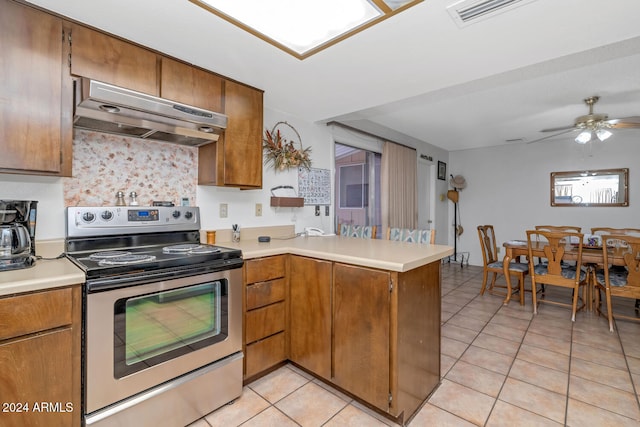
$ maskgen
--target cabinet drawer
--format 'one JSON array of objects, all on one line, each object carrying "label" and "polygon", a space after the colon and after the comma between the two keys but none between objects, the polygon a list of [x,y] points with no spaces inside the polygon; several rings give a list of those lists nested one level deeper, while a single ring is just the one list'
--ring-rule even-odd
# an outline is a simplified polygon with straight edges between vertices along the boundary
[{"label": "cabinet drawer", "polygon": [[261,372],[273,366],[282,361],[286,360],[285,339],[285,333],[281,332],[266,339],[251,344],[246,347],[245,363],[245,377],[249,377]]},{"label": "cabinet drawer", "polygon": [[246,268],[246,283],[248,284],[267,281],[285,276],[285,257],[281,255],[277,256],[255,259],[249,260],[245,262]]},{"label": "cabinet drawer", "polygon": [[0,340],[6,339],[72,324],[72,288],[61,289],[3,298],[0,299]]},{"label": "cabinet drawer", "polygon": [[247,310],[250,310],[268,305],[285,299],[286,288],[285,287],[285,278],[264,282],[260,282],[253,284],[247,286],[246,293],[246,306]]},{"label": "cabinet drawer", "polygon": [[285,306],[284,302],[280,302],[266,307],[256,309],[246,313],[246,343],[250,343],[281,331],[285,330]]}]

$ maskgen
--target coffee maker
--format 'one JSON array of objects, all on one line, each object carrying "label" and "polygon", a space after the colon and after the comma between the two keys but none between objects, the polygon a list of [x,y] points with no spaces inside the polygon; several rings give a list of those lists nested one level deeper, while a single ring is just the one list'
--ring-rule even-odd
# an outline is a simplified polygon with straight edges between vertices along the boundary
[{"label": "coffee maker", "polygon": [[12,200],[0,200],[0,271],[19,269],[31,267],[35,264],[35,238],[37,207],[37,201]]}]

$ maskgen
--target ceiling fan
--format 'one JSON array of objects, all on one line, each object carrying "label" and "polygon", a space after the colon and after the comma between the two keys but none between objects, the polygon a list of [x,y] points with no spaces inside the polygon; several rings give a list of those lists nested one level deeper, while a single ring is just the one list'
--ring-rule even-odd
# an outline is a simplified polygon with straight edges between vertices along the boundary
[{"label": "ceiling fan", "polygon": [[540,132],[556,132],[558,133],[527,142],[529,143],[538,142],[559,136],[570,132],[579,131],[579,133],[575,140],[578,144],[585,144],[590,141],[596,139],[602,142],[613,134],[608,129],[640,129],[640,116],[634,116],[623,118],[609,119],[607,114],[594,114],[593,110],[600,97],[598,96],[592,96],[583,100],[589,109],[589,113],[576,118],[573,125],[544,129]]}]

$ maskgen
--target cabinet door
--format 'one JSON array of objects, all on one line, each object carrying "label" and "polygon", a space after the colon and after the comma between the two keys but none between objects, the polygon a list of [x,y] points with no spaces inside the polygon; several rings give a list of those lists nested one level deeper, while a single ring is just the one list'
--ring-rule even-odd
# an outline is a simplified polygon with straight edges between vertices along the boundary
[{"label": "cabinet door", "polygon": [[63,106],[69,111],[62,111],[63,102],[71,99],[70,77],[66,76],[70,93],[63,93],[63,55],[68,49],[63,41],[62,20],[37,10],[6,0],[0,0],[0,79],[2,83],[0,87],[0,153],[0,169],[4,172],[32,172],[40,174],[71,176],[72,125],[70,119],[72,108],[71,103]]},{"label": "cabinet door", "polygon": [[222,93],[224,80],[220,77],[214,74],[175,60],[162,56],[161,61],[162,66],[160,75],[161,77],[160,96],[167,99],[217,112],[222,112]]},{"label": "cabinet door", "polygon": [[[1,425],[7,427],[41,426],[62,427],[75,426],[80,424],[81,412],[79,401],[74,401],[69,398],[74,395],[73,369],[81,369],[71,365],[69,353],[73,347],[74,334],[71,329],[66,328],[0,344],[0,384],[2,384],[2,403],[28,404],[28,412],[24,412],[24,406],[15,406],[0,414]],[[44,404],[48,407],[34,406]]]},{"label": "cabinet door", "polygon": [[153,52],[80,25],[71,24],[72,33],[71,62],[71,74],[78,76],[87,77],[103,82],[154,95],[159,95],[158,84],[158,72],[157,55]]},{"label": "cabinet door", "polygon": [[391,296],[389,284],[390,276],[388,272],[336,263],[334,267],[334,303],[333,318],[334,340],[333,354],[334,360],[334,375],[332,379],[335,384],[383,410],[387,411],[389,407],[390,377],[390,306]]},{"label": "cabinet door", "polygon": [[224,112],[228,118],[227,128],[217,143],[209,144],[198,148],[198,184],[203,185],[229,186],[250,189],[262,187],[262,137],[263,115],[263,95],[261,91],[228,80],[225,81]]},{"label": "cabinet door", "polygon": [[298,256],[290,256],[290,360],[324,378],[330,379],[331,375],[331,279],[332,263]]}]

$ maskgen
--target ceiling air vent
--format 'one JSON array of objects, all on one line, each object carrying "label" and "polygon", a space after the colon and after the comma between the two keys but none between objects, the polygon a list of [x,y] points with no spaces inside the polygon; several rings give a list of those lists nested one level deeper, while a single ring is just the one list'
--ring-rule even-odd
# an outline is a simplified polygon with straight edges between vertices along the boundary
[{"label": "ceiling air vent", "polygon": [[535,0],[464,0],[455,3],[447,7],[449,13],[457,24],[462,27],[497,14],[504,12],[533,1]]}]

